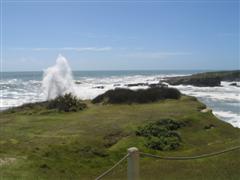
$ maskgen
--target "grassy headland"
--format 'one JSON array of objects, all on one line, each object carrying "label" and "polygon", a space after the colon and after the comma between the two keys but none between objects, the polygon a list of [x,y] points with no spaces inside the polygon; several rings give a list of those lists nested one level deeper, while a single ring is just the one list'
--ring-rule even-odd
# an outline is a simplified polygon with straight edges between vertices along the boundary
[{"label": "grassy headland", "polygon": [[[218,119],[210,112],[204,113],[200,111],[205,108],[205,105],[199,102],[195,97],[183,96],[179,99],[158,100],[160,101],[144,104],[93,104],[86,100],[87,108],[77,112],[60,112],[40,106],[29,107],[0,113],[0,179],[89,179],[93,179],[109,168],[123,156],[126,154],[126,149],[133,146],[137,147],[143,152],[147,152],[164,156],[187,156],[198,155],[223,150],[240,144],[240,130]],[[239,179],[240,175],[239,169],[240,161],[239,150],[232,152],[209,158],[185,161],[171,161],[146,158],[140,158],[141,179],[185,179]],[[185,125],[177,130],[181,137],[181,144],[178,149],[164,151],[156,150],[149,148],[146,144],[146,138],[141,136],[135,135],[139,128],[152,123],[157,122],[162,119],[171,119],[177,122],[183,122]],[[105,179],[126,179],[126,163],[123,164],[107,176]]]}]

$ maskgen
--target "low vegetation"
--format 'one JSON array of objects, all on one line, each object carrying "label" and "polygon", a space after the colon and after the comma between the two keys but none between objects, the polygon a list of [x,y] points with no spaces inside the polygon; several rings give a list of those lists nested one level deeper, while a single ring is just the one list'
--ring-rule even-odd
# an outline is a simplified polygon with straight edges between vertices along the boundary
[{"label": "low vegetation", "polygon": [[85,103],[81,103],[83,102],[75,96],[74,96],[70,93],[62,96],[58,96],[58,97],[54,99],[49,101],[47,107],[49,109],[57,109],[58,111],[71,112],[76,112],[85,109],[87,107]]},{"label": "low vegetation", "polygon": [[177,121],[175,121],[171,119],[163,119],[158,121],[150,123],[144,126],[139,128],[136,132],[136,135],[146,137],[146,146],[152,149],[157,150],[174,150],[178,148],[180,146],[181,142],[181,138],[179,132],[177,132],[178,129],[186,125],[185,124],[185,123]]},{"label": "low vegetation", "polygon": [[80,111],[86,108],[87,106],[83,101],[78,98],[70,93],[69,93],[62,96],[59,96],[52,100],[41,102],[30,103],[24,104],[18,107],[14,107],[7,110],[5,112],[9,113],[13,113],[18,112],[30,114],[35,113],[40,113],[43,111],[45,111],[45,113],[48,113],[49,111],[46,112],[45,110],[55,111],[64,112],[75,112]]},{"label": "low vegetation", "polygon": [[[102,173],[111,167],[125,155],[129,147],[137,147],[142,152],[154,154],[161,156],[192,156],[215,152],[230,148],[240,144],[240,130],[218,119],[210,112],[203,113],[199,110],[205,106],[194,98],[182,95],[180,99],[167,99],[163,101],[143,104],[136,103],[128,104],[93,104],[88,101],[81,102],[87,104],[88,108],[77,112],[60,113],[55,109],[50,109],[44,108],[40,105],[32,105],[11,113],[7,112],[0,112],[0,161],[5,163],[0,164],[0,179],[7,180],[29,180],[36,179],[43,180],[47,179],[51,180],[60,179],[64,180],[73,179],[80,179],[87,180],[94,179]],[[212,179],[224,180],[226,179],[237,180],[240,176],[239,168],[240,164],[239,150],[208,158],[198,160],[178,161],[168,161],[140,156],[140,176],[142,180],[149,179],[153,180],[158,179],[189,179],[193,180]],[[178,133],[174,135],[175,141],[178,134],[180,137],[180,146],[171,150],[159,150],[153,146],[147,146],[149,131],[160,128],[165,128],[165,134]],[[127,162],[125,161],[105,177],[105,179],[114,180],[127,179]],[[150,135],[157,138],[161,135],[156,134],[151,132]],[[136,135],[137,131],[144,136]],[[171,142],[169,138],[167,142]],[[156,143],[158,147],[160,143]]]},{"label": "low vegetation", "polygon": [[113,89],[115,90],[110,90],[101,95],[97,96],[96,98],[92,100],[92,103],[100,103],[121,104],[141,103],[147,103],[154,102],[165,99],[178,99],[182,96],[179,90],[173,88],[163,87],[156,87],[154,88],[153,88],[134,90],[119,88]]}]

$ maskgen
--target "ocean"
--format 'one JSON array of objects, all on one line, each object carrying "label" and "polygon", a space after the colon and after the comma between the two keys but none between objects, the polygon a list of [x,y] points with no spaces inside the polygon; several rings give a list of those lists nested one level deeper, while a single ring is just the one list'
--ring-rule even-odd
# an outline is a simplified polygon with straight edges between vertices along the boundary
[{"label": "ocean", "polygon": [[[73,76],[75,81],[78,82],[74,87],[74,91],[77,96],[83,99],[91,99],[108,90],[118,87],[127,87],[127,84],[140,83],[157,83],[165,77],[189,75],[195,73],[204,72],[199,70],[189,71],[164,71],[160,70],[158,71],[73,71]],[[185,94],[197,97],[202,102],[206,104],[209,108],[213,109],[213,113],[220,119],[229,123],[236,127],[240,128],[240,87],[230,86],[231,82],[221,82],[221,87],[203,87],[185,86],[181,85],[177,86],[171,86],[178,89]],[[1,110],[31,102],[44,101],[46,98],[43,92],[42,85],[43,72],[2,72],[0,83],[1,87],[0,100],[0,110]],[[144,88],[148,88],[145,86],[135,86],[130,89]],[[240,84],[240,82],[236,83]]]}]

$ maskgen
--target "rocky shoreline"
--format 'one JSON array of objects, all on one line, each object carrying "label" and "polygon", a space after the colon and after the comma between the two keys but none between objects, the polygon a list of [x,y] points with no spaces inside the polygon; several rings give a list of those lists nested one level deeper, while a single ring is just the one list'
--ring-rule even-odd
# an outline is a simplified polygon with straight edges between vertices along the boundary
[{"label": "rocky shoreline", "polygon": [[240,70],[237,70],[233,71],[226,71],[210,72],[195,74],[188,76],[174,77],[170,77],[166,78],[161,82],[165,82],[171,85],[191,85],[201,87],[210,87],[221,86],[221,81],[240,81]]}]

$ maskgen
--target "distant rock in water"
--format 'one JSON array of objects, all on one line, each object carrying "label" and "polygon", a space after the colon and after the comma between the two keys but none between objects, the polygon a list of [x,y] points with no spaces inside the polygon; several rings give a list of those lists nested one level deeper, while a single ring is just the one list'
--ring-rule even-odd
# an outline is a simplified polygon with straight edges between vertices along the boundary
[{"label": "distant rock in water", "polygon": [[209,87],[220,86],[221,84],[221,79],[217,77],[197,77],[189,76],[185,76],[183,77],[172,77],[166,80],[165,82],[169,83],[171,85],[191,85],[201,87]]},{"label": "distant rock in water", "polygon": [[153,84],[149,84],[150,89],[151,88],[154,88],[159,87],[159,88],[163,87],[167,88],[169,86],[167,84],[159,83],[151,83]]},{"label": "distant rock in water", "polygon": [[92,88],[99,89],[104,89],[104,86],[96,86]]},{"label": "distant rock in water", "polygon": [[116,87],[121,86],[121,84],[115,84],[112,86]]},{"label": "distant rock in water", "polygon": [[239,85],[236,83],[231,83],[230,86],[240,87],[240,85]]},{"label": "distant rock in water", "polygon": [[131,84],[127,84],[127,87],[142,86],[148,86],[148,83],[135,83]]},{"label": "distant rock in water", "polygon": [[225,71],[213,72],[201,73],[188,76],[174,77],[169,77],[162,81],[165,82],[166,82],[170,84],[171,85],[191,85],[201,87],[210,87],[219,86],[221,85],[221,81],[240,81],[240,70],[235,70],[237,71]]},{"label": "distant rock in water", "polygon": [[75,81],[75,84],[83,84],[79,81]]}]

